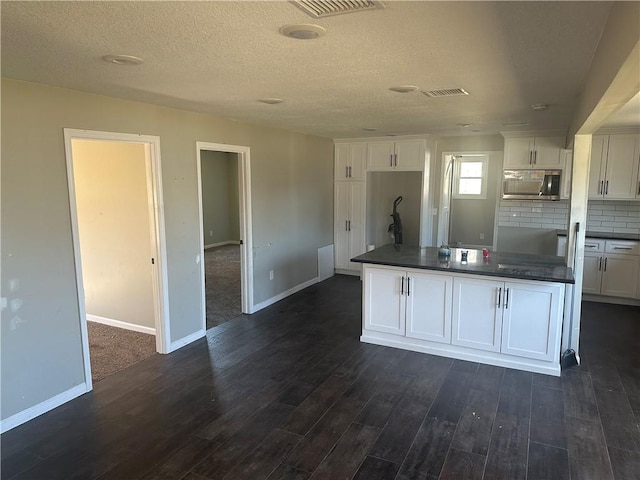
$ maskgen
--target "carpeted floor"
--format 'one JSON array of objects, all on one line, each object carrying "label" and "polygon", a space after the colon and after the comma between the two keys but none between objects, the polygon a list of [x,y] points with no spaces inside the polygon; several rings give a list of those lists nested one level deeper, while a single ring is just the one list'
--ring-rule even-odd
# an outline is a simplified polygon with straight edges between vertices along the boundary
[{"label": "carpeted floor", "polygon": [[205,250],[205,276],[207,329],[217,326],[242,314],[241,301],[240,245],[226,245]]},{"label": "carpeted floor", "polygon": [[147,334],[114,327],[94,322],[87,322],[92,376],[93,382],[98,382],[108,376],[132,365],[156,353],[155,336]]}]

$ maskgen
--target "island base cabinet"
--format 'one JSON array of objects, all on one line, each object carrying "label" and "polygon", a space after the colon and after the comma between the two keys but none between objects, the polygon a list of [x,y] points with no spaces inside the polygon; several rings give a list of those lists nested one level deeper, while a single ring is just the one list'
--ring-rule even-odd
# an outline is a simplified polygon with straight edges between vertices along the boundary
[{"label": "island base cabinet", "polygon": [[365,265],[363,276],[363,286],[364,290],[363,309],[364,328],[369,330],[400,335],[404,335],[405,329],[405,318],[406,304],[404,294],[401,290],[404,279],[404,272],[393,269],[369,267]]},{"label": "island base cabinet", "polygon": [[564,286],[560,285],[510,283],[505,283],[505,298],[503,304],[503,314],[501,352],[507,354],[542,360],[552,361],[558,353],[559,325],[558,318],[562,318],[563,304],[559,301],[563,298]]},{"label": "island base cabinet", "polygon": [[471,278],[455,278],[453,289],[453,313],[452,344],[478,349],[496,352],[500,351],[500,346],[502,315],[501,305],[504,288],[504,282]]}]

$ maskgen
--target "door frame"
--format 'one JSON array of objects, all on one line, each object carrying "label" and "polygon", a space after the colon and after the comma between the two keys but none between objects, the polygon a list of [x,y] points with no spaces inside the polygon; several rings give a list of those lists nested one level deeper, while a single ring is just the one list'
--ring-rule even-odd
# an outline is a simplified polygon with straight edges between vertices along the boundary
[{"label": "door frame", "polygon": [[84,289],[79,237],[77,209],[73,163],[72,140],[76,139],[143,144],[145,148],[146,186],[148,198],[149,218],[151,226],[151,248],[156,267],[152,269],[152,282],[154,302],[156,349],[158,353],[166,354],[170,345],[169,330],[169,312],[167,262],[164,217],[160,147],[160,138],[156,136],[122,133],[64,128],[64,138],[72,232],[81,332],[85,378],[87,391],[92,390],[92,381]]},{"label": "door frame", "polygon": [[200,263],[201,277],[201,301],[202,327],[206,332],[206,300],[204,246],[204,235],[202,193],[201,151],[213,151],[237,154],[238,168],[240,243],[241,295],[242,313],[249,314],[254,313],[253,292],[253,266],[251,190],[250,147],[197,141],[196,146],[197,172],[198,210],[199,234],[199,251],[202,256]]}]

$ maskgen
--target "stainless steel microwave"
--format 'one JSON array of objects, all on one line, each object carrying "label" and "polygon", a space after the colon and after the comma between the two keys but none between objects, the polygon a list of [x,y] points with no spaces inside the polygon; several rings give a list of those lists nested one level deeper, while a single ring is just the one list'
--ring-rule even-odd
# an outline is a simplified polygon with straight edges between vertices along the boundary
[{"label": "stainless steel microwave", "polygon": [[520,169],[503,170],[502,195],[502,199],[543,200],[560,200],[561,178],[562,170]]}]

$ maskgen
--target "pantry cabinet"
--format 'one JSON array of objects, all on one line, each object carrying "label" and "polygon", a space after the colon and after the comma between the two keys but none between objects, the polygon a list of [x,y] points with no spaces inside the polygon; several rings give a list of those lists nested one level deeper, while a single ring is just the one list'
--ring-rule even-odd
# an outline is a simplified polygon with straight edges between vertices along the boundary
[{"label": "pantry cabinet", "polygon": [[426,141],[421,139],[410,139],[408,140],[368,142],[367,146],[367,170],[374,171],[422,171],[424,167],[426,151]]},{"label": "pantry cabinet", "polygon": [[359,271],[361,266],[349,260],[365,251],[365,211],[366,191],[364,182],[335,182],[334,219],[334,234],[335,268],[344,270]]},{"label": "pantry cabinet", "polygon": [[563,169],[564,159],[562,154],[565,144],[565,137],[561,136],[528,136],[518,137],[506,137],[504,151],[504,168],[525,169],[542,169],[546,168],[559,169]]},{"label": "pantry cabinet", "polygon": [[336,181],[360,181],[364,180],[367,149],[366,143],[339,143],[335,145],[335,162],[334,177]]},{"label": "pantry cabinet", "polygon": [[640,161],[640,135],[634,134],[616,134],[614,135],[593,135],[590,165],[589,188],[589,198],[596,199],[626,200],[640,198],[640,189],[638,173]]}]

